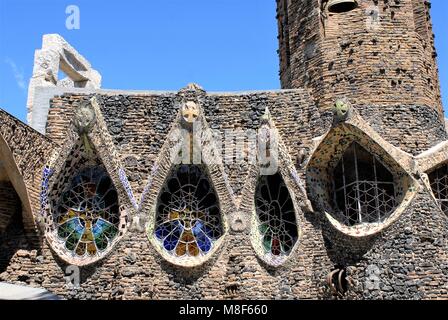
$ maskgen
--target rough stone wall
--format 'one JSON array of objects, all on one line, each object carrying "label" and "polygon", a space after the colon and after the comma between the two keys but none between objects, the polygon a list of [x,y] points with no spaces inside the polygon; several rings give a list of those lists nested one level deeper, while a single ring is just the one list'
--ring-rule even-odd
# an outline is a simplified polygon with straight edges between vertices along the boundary
[{"label": "rough stone wall", "polygon": [[437,207],[426,190],[419,193],[413,202],[394,225],[384,232],[366,239],[354,242],[344,236],[336,234],[329,228],[325,227],[325,236],[328,240],[328,254],[331,260],[336,264],[348,265],[348,273],[353,280],[352,287],[348,294],[349,299],[446,299],[448,295],[448,288],[447,241],[446,231],[448,226],[448,219]]},{"label": "rough stone wall", "polygon": [[[5,166],[10,180],[0,182],[0,207],[0,211],[7,208],[8,218],[0,233],[0,273],[11,267],[19,281],[25,281],[32,278],[34,265],[28,265],[23,261],[14,265],[11,260],[15,257],[21,258],[28,255],[31,250],[38,250],[43,240],[37,227],[38,215],[40,208],[39,200],[41,179],[41,171],[46,158],[51,154],[53,146],[52,142],[23,123],[0,109],[0,142],[4,141],[6,145],[0,158]],[[7,158],[11,162],[6,162]]]},{"label": "rough stone wall", "polygon": [[[153,164],[178,112],[178,108],[175,104],[176,93],[149,94],[135,95],[112,95],[108,94],[100,95],[103,102],[101,106],[108,129],[116,146],[126,170],[127,175],[135,193],[140,196],[147,181]],[[301,90],[290,91],[280,91],[226,94],[208,94],[204,97],[203,104],[204,114],[209,124],[211,129],[217,130],[224,136],[226,131],[238,129],[242,132],[249,129],[256,130],[260,127],[260,118],[268,107],[281,134],[287,136],[296,135],[297,139],[285,141],[294,158],[302,147],[310,148],[312,138],[325,132],[326,120],[320,118],[318,110],[305,91]],[[68,125],[73,114],[73,109],[81,99],[86,99],[91,96],[81,95],[64,95],[53,99],[49,114],[49,122],[47,127],[48,137],[60,145],[65,137],[64,130]],[[244,175],[247,171],[247,166],[244,162],[239,164],[233,163],[226,164],[226,171],[235,193],[239,194],[243,185]]]},{"label": "rough stone wall", "polygon": [[10,222],[12,217],[17,210],[17,208],[21,207],[19,198],[12,185],[10,181],[0,181],[0,200],[1,198],[0,207],[0,233],[4,232],[8,226]]},{"label": "rough stone wall", "polygon": [[[7,210],[7,214],[9,215],[7,223],[0,232],[0,274],[6,270],[11,264],[11,258],[16,255],[21,256],[20,252],[28,254],[27,251],[35,249],[39,247],[40,239],[36,234],[33,235],[28,232],[26,232],[23,224],[21,203],[19,198],[11,184],[7,185],[3,183],[2,191],[9,192],[8,194],[1,194],[2,197],[1,210]],[[25,267],[22,272],[22,264],[17,264],[12,266],[12,267],[17,278],[21,281],[31,278],[32,270],[31,271],[32,265]],[[5,205],[9,205],[7,209]]]},{"label": "rough stone wall", "polygon": [[444,120],[440,118],[438,112],[432,109],[415,105],[365,105],[355,107],[362,116],[382,137],[395,146],[411,154],[416,155],[427,150],[448,138],[444,124]]},{"label": "rough stone wall", "polygon": [[[435,204],[425,188],[412,202],[397,222],[381,233],[364,239],[349,238],[333,228],[320,212],[299,212],[302,235],[298,246],[284,265],[278,268],[268,267],[256,254],[252,246],[248,228],[242,232],[230,231],[219,250],[202,267],[188,268],[176,267],[163,259],[150,243],[145,233],[129,229],[114,249],[103,259],[89,266],[81,268],[81,284],[79,288],[69,287],[65,279],[67,266],[42,239],[38,248],[22,248],[13,254],[5,272],[0,275],[1,280],[43,287],[68,298],[95,299],[235,299],[292,299],[305,298],[324,299],[333,298],[326,283],[326,276],[337,266],[346,266],[350,284],[346,299],[378,298],[390,299],[401,298],[445,298],[448,293],[448,267],[446,263],[448,219]],[[332,123],[329,113],[320,113],[304,90],[288,90],[280,92],[267,92],[224,94],[205,94],[202,101],[205,118],[211,127],[222,132],[227,129],[258,129],[264,110],[268,107],[294,165],[304,183],[305,170],[300,150],[312,150],[313,139],[324,134]],[[98,98],[108,130],[138,201],[162,146],[178,111],[175,101],[176,93],[114,95],[103,93]],[[67,94],[53,98],[47,130],[58,146],[64,141],[64,133],[78,104],[93,95]],[[361,110],[375,128],[389,141],[413,152],[425,148],[424,140],[418,148],[399,139],[399,133],[390,131],[370,110]],[[243,164],[231,164],[224,167],[237,198],[244,197],[243,189],[250,169]],[[372,284],[372,277],[380,277],[379,287]],[[301,192],[289,186],[296,196]],[[236,207],[236,211],[246,211],[244,207]],[[393,121],[392,114],[383,118]]]},{"label": "rough stone wall", "polygon": [[35,220],[31,214],[36,214],[40,207],[40,198],[42,171],[45,162],[53,151],[56,145],[48,138],[42,135],[15,118],[0,109],[0,136],[6,143],[9,155],[13,160],[15,165],[9,173],[13,175],[15,180],[23,184],[23,190],[15,190],[19,193],[23,194],[22,202],[26,212],[23,217],[24,225],[27,231],[33,233],[36,229]]},{"label": "rough stone wall", "polygon": [[[407,132],[421,132],[422,126],[421,118],[430,120],[433,127],[439,127],[429,137],[422,149],[436,144],[446,137],[441,133],[444,128],[434,41],[429,14],[429,1],[420,0],[386,1],[362,0],[358,1],[359,7],[347,13],[331,13],[320,5],[318,0],[297,1],[291,0],[288,9],[289,14],[287,20],[281,18],[284,6],[282,1],[278,1],[281,81],[283,88],[309,88],[315,101],[322,110],[330,108],[337,98],[346,97],[359,109],[368,109],[371,115],[382,118],[392,114],[398,120],[391,123],[384,121],[385,131],[392,133],[399,128],[400,132],[394,139],[399,139],[399,134],[405,139],[395,142],[397,146],[409,143],[421,145],[422,141],[418,141],[419,135],[407,135]],[[289,42],[285,39],[283,30],[289,30]],[[432,122],[434,111],[440,119]],[[286,55],[287,46],[290,52]]]},{"label": "rough stone wall", "polygon": [[[336,229],[322,212],[298,209],[297,215],[301,234],[297,246],[283,265],[277,268],[270,267],[258,256],[251,242],[250,223],[241,231],[231,228],[218,250],[201,266],[188,268],[176,266],[166,261],[149,241],[145,231],[129,228],[107,256],[88,266],[80,267],[81,281],[79,289],[68,285],[65,276],[74,271],[55,253],[41,234],[27,232],[34,227],[30,220],[39,220],[39,198],[42,170],[54,148],[60,149],[67,139],[67,131],[77,106],[96,94],[104,121],[119,159],[114,159],[123,165],[137,202],[144,192],[168,134],[179,112],[178,98],[182,93],[109,93],[92,90],[86,93],[67,93],[51,99],[46,130],[48,136],[44,137],[2,111],[0,134],[8,146],[27,189],[32,215],[21,219],[19,209],[0,238],[0,280],[42,287],[68,298],[91,299],[334,299],[326,282],[327,275],[337,267],[346,269],[349,284],[345,299],[448,299],[447,229],[448,219],[438,206],[419,173],[415,176],[418,186],[415,196],[398,219],[380,232],[364,237],[351,237]],[[222,135],[231,130],[257,130],[267,107],[278,130],[294,171],[306,186],[306,165],[317,140],[332,126],[332,117],[328,109],[339,96],[348,97],[361,117],[389,143],[414,156],[418,155],[448,138],[443,120],[433,38],[427,1],[420,0],[383,1],[359,0],[360,7],[348,13],[332,14],[321,10],[319,0],[278,0],[280,74],[283,88],[297,88],[293,90],[220,94],[200,93],[200,104],[208,125]],[[247,163],[234,161],[223,166],[235,199],[235,212],[246,218],[252,214],[250,202],[253,169]],[[284,179],[296,203],[304,201],[301,190]],[[237,142],[246,156],[248,146]],[[237,154],[226,154],[224,158],[234,159]]]},{"label": "rough stone wall", "polygon": [[321,66],[323,56],[319,54],[322,41],[321,14],[319,8],[320,0],[293,1],[295,0],[277,0],[277,14],[279,30],[280,79],[281,79],[282,88],[286,89],[297,88],[308,88],[312,93],[313,98],[318,102],[323,94],[322,87],[323,83]]},{"label": "rough stone wall", "polygon": [[442,106],[440,86],[440,83],[438,75],[437,58],[437,54],[435,46],[435,37],[432,28],[432,24],[430,14],[431,2],[426,0],[413,0],[413,5],[415,24],[415,29],[423,46],[424,52],[424,76],[427,81],[427,85],[428,89],[434,92],[435,98],[435,103]]}]

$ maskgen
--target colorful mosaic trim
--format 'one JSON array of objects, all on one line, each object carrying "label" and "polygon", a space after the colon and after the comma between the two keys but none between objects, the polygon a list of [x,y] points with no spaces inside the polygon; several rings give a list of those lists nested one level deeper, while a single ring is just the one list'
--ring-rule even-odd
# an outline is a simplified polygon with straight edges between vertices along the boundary
[{"label": "colorful mosaic trim", "polygon": [[120,181],[121,181],[122,185],[126,192],[133,206],[136,210],[138,209],[138,205],[136,201],[133,193],[128,179],[124,169],[121,167],[120,167],[118,172]]},{"label": "colorful mosaic trim", "polygon": [[41,185],[40,200],[40,204],[41,208],[40,212],[41,216],[45,216],[49,201],[48,197],[49,191],[49,182],[50,178],[54,172],[49,166],[45,166],[43,170]]}]

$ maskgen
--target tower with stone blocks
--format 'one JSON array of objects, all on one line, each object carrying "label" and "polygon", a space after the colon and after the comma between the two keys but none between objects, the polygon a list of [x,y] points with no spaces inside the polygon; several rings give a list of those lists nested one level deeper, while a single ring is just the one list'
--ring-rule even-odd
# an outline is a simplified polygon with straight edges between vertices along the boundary
[{"label": "tower with stone blocks", "polygon": [[[277,0],[277,11],[279,34],[280,73],[282,88],[308,88],[321,109],[328,109],[338,97],[347,97],[361,112],[368,109],[373,113],[381,112],[382,121],[387,121],[388,117],[407,119],[400,130],[406,140],[410,138],[407,149],[423,150],[428,144],[413,137],[419,133],[428,132],[428,139],[434,142],[439,142],[443,135],[444,125],[433,32],[429,13],[430,9],[430,1],[418,0],[385,1],[381,0],[346,0],[356,5],[337,8],[332,4],[342,2],[333,0]],[[397,144],[407,144],[401,140],[397,137]],[[390,124],[395,127],[395,120]],[[424,123],[431,123],[430,127]]]}]

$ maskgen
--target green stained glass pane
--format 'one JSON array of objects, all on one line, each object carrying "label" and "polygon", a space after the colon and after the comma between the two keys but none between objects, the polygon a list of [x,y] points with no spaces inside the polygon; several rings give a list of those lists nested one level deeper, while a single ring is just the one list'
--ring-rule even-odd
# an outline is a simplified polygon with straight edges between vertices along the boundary
[{"label": "green stained glass pane", "polygon": [[68,222],[66,222],[58,228],[58,236],[64,239],[68,237],[74,230],[74,229],[69,226]]},{"label": "green stained glass pane", "polygon": [[111,225],[104,231],[104,233],[107,237],[107,238],[111,239],[115,238],[116,234],[117,236],[118,230],[115,226]]},{"label": "green stained glass pane", "polygon": [[103,233],[95,238],[95,242],[98,249],[100,250],[104,250],[106,249],[108,245],[108,241],[105,235]]},{"label": "green stained glass pane", "polygon": [[264,224],[262,224],[259,226],[259,230],[262,235],[264,235],[267,231],[269,229],[268,225]]},{"label": "green stained glass pane", "polygon": [[271,250],[272,244],[272,240],[271,236],[265,236],[263,239],[263,246],[266,252],[270,252]]},{"label": "green stained glass pane", "polygon": [[76,247],[78,243],[80,238],[81,238],[81,234],[77,233],[78,232],[74,232],[67,238],[66,243],[66,248],[71,251],[75,250]]}]

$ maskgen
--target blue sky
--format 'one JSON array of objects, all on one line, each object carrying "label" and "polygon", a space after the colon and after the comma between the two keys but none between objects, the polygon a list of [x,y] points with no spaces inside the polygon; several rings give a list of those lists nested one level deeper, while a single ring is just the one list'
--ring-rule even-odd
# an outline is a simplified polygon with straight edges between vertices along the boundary
[{"label": "blue sky", "polygon": [[[278,76],[277,31],[275,16],[275,0],[142,0],[114,1],[70,0],[0,0],[0,107],[22,120],[26,119],[26,104],[28,81],[31,76],[35,49],[40,48],[42,35],[46,33],[59,33],[91,62],[92,66],[103,75],[102,87],[111,89],[162,90],[178,90],[190,82],[197,82],[209,91],[222,91],[276,89],[280,87]],[[432,12],[444,102],[444,106],[448,108],[448,20],[446,16],[448,0],[432,0]],[[66,30],[66,6],[76,4],[80,10],[80,30]]]}]

